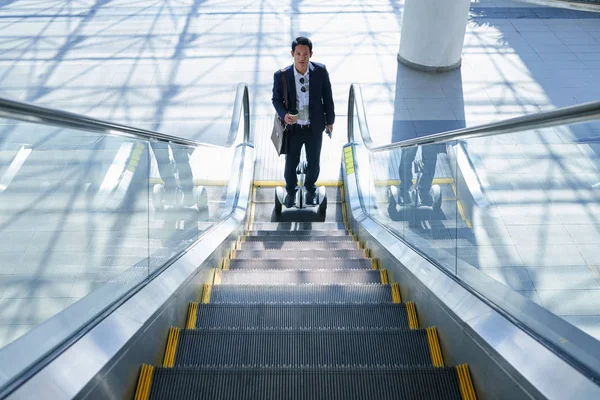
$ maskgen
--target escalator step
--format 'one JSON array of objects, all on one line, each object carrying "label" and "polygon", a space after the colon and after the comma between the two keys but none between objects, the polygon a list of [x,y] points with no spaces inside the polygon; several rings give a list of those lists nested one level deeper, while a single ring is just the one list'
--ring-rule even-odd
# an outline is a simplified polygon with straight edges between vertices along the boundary
[{"label": "escalator step", "polygon": [[367,284],[371,283],[374,284],[382,283],[380,271],[376,270],[241,270],[233,271],[223,271],[221,277],[220,285],[256,285],[267,284],[271,285],[278,284]]},{"label": "escalator step", "polygon": [[354,242],[354,238],[351,236],[346,234],[342,235],[327,235],[324,231],[322,235],[298,235],[299,232],[292,232],[292,234],[284,235],[253,236],[245,236],[244,238],[245,242],[258,242],[281,241],[306,242],[318,242],[322,241],[331,242]]},{"label": "escalator step", "polygon": [[261,269],[298,269],[302,270],[315,269],[333,269],[362,270],[372,269],[372,260],[363,258],[361,259],[332,260],[323,259],[321,260],[281,260],[259,259],[237,259],[229,260],[228,270]]},{"label": "escalator step", "polygon": [[416,367],[384,369],[358,369],[326,368],[304,369],[230,368],[156,368],[151,378],[150,400],[208,399],[284,399],[309,400],[321,398],[333,399],[382,400],[400,399],[421,400],[457,400],[462,399],[458,375],[455,368]]},{"label": "escalator step", "polygon": [[307,222],[253,222],[251,226],[252,230],[264,230],[281,232],[284,231],[322,231],[341,230],[345,230],[345,226],[343,222],[321,222],[317,223]]},{"label": "escalator step", "polygon": [[196,328],[209,329],[326,329],[332,330],[361,328],[368,329],[395,328],[400,329],[409,329],[407,310],[405,304],[381,305],[240,305],[215,304],[200,304],[197,309]]},{"label": "escalator step", "polygon": [[263,241],[258,241],[242,242],[240,250],[309,250],[314,249],[343,250],[360,250],[359,243],[354,241],[340,241],[336,239],[328,240],[323,239],[319,241],[296,241],[289,240],[277,241],[273,240]]},{"label": "escalator step", "polygon": [[426,330],[341,330],[335,331],[313,330],[296,331],[248,330],[195,330],[180,330],[174,362],[174,366],[217,366],[294,367],[330,367],[433,366]]},{"label": "escalator step", "polygon": [[212,286],[209,303],[254,304],[260,303],[265,304],[279,303],[284,304],[338,304],[342,303],[361,304],[370,304],[393,303],[391,285],[312,285],[303,285],[283,286],[279,285],[267,286],[223,285]]},{"label": "escalator step", "polygon": [[263,238],[279,238],[283,239],[291,237],[298,238],[315,237],[331,236],[340,237],[347,237],[348,233],[344,230],[300,230],[292,231],[270,230],[255,230],[247,232],[246,240],[252,240],[249,238],[258,238],[255,240],[260,240]]},{"label": "escalator step", "polygon": [[354,258],[365,258],[365,250],[349,250],[345,249],[341,250],[329,249],[294,249],[290,250],[237,250],[234,259],[309,259]]}]

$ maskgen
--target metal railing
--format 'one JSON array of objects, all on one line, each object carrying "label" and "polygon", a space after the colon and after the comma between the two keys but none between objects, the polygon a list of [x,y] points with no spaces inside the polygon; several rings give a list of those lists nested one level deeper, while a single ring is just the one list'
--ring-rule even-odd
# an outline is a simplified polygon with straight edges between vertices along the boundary
[{"label": "metal railing", "polygon": [[93,118],[74,113],[62,111],[21,102],[0,98],[0,117],[34,123],[57,126],[63,128],[78,129],[106,134],[138,138],[146,140],[150,139],[166,141],[176,144],[189,146],[230,147],[235,143],[243,113],[244,129],[244,142],[250,145],[250,119],[248,85],[244,83],[239,83],[236,90],[236,97],[234,102],[233,113],[227,141],[224,146],[219,146],[170,135],[150,130],[142,129]]},{"label": "metal railing", "polygon": [[355,142],[354,127],[354,110],[357,109],[357,116],[361,137],[364,145],[369,151],[376,152],[409,147],[439,143],[443,143],[455,140],[462,140],[479,137],[491,136],[521,131],[588,121],[600,118],[600,101],[596,101],[523,116],[467,128],[458,129],[405,140],[380,146],[375,145],[371,137],[367,123],[360,85],[355,83],[350,86],[348,105],[348,143]]}]

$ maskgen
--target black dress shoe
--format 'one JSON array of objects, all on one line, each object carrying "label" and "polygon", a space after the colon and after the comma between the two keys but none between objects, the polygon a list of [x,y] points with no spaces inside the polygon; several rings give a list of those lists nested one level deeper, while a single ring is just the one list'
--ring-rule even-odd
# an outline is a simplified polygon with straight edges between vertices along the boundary
[{"label": "black dress shoe", "polygon": [[313,192],[311,192],[307,191],[306,194],[306,204],[309,205],[316,205],[316,199],[317,201],[316,194]]},{"label": "black dress shoe", "polygon": [[284,204],[286,208],[290,208],[294,206],[295,204],[295,195],[290,195],[289,193],[285,195]]}]

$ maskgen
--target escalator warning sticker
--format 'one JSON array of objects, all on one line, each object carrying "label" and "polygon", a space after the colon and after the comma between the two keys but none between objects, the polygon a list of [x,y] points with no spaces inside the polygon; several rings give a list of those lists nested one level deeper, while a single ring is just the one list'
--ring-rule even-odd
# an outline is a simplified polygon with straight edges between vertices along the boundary
[{"label": "escalator warning sticker", "polygon": [[353,147],[349,146],[344,148],[344,157],[346,172],[347,175],[353,174],[355,172],[354,167],[354,162],[352,148]]}]

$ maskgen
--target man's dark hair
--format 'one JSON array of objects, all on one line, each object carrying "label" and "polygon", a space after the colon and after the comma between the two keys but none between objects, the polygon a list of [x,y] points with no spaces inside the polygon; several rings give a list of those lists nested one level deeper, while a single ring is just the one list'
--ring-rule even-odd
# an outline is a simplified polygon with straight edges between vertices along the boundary
[{"label": "man's dark hair", "polygon": [[295,51],[296,46],[299,45],[304,45],[308,46],[310,52],[312,52],[312,41],[306,37],[300,36],[301,37],[297,37],[292,43],[292,51]]}]

